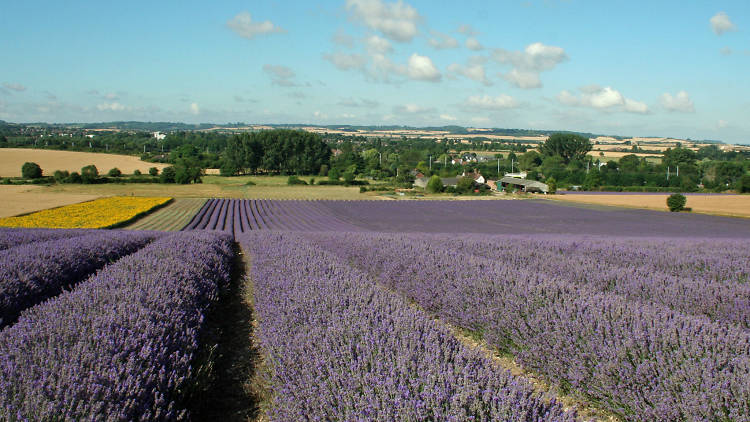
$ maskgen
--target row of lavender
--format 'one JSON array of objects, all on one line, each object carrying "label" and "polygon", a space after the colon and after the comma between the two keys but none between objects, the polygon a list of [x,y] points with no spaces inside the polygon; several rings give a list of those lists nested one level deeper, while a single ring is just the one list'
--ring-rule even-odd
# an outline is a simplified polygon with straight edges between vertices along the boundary
[{"label": "row of lavender", "polygon": [[364,274],[344,264],[342,260],[304,240],[298,233],[258,231],[240,235],[240,242],[252,255],[256,314],[259,321],[258,336],[261,348],[267,353],[266,383],[273,395],[266,414],[272,420],[453,420],[573,421],[576,414],[564,411],[559,404],[534,393],[530,385],[499,368],[485,355],[460,343],[448,329],[432,320],[426,314],[411,307],[401,298],[380,288]]},{"label": "row of lavender", "polygon": [[[218,301],[220,289],[229,283],[232,252],[230,236],[213,233],[193,232],[162,237],[144,248],[109,265],[74,288],[23,312],[16,323],[0,331],[0,420],[68,420],[105,421],[128,420],[177,420],[187,418],[185,394],[192,380],[194,360],[206,313]],[[82,239],[71,239],[71,245],[86,246]],[[121,237],[145,238],[150,235],[125,234]],[[78,256],[80,262],[86,261],[85,257]]]},{"label": "row of lavender", "polygon": [[[80,231],[79,236],[64,238],[72,232],[64,231],[55,237],[52,230],[43,232],[32,232],[24,238],[24,229],[14,229],[6,239],[34,239],[36,234],[42,234],[38,241],[30,240],[26,243],[0,251],[0,328],[12,324],[22,311],[60,293],[64,289],[72,286],[108,263],[134,252],[153,240],[157,235],[152,233]],[[50,237],[59,239],[43,241]]]},{"label": "row of lavender", "polygon": [[83,235],[92,232],[91,230],[77,229],[27,229],[5,228],[0,228],[0,250],[4,250],[13,247],[35,242],[48,240],[69,238]]},{"label": "row of lavender", "polygon": [[[717,278],[726,288],[744,292],[747,284],[743,276],[722,278],[722,249],[733,248],[726,266],[740,266],[746,275],[748,262],[737,260],[750,249],[748,242],[720,242],[708,250],[702,262],[709,267],[702,272],[687,270],[692,278],[681,279],[679,267],[672,267],[675,277],[657,276],[654,287],[648,278],[632,281],[627,278],[587,277],[592,271],[575,263],[608,248],[605,240],[577,255],[572,244],[586,244],[586,238],[546,239],[520,238],[516,236],[466,237],[459,243],[454,236],[412,235],[392,235],[372,233],[308,233],[305,237],[376,277],[385,286],[396,291],[449,322],[479,333],[491,345],[514,354],[524,366],[560,385],[581,392],[628,420],[748,420],[750,413],[750,333],[743,322],[723,317],[721,312],[711,315],[716,321],[701,315],[707,309],[722,309],[716,304],[693,310],[679,297],[647,297],[675,292],[687,292]],[[649,254],[641,254],[645,268],[657,273],[669,252],[649,264]],[[641,240],[639,243],[656,250],[675,240]],[[711,296],[710,289],[704,300],[720,302],[725,295]],[[621,254],[614,242],[609,244],[613,257]],[[738,302],[738,310],[747,313],[745,302]]]},{"label": "row of lavender", "polygon": [[285,201],[260,200],[222,199],[213,199],[208,201],[183,230],[216,230],[238,235],[245,232],[259,230],[281,230],[304,231],[331,230],[357,230],[357,227],[336,218],[317,201],[299,201],[295,200]]}]

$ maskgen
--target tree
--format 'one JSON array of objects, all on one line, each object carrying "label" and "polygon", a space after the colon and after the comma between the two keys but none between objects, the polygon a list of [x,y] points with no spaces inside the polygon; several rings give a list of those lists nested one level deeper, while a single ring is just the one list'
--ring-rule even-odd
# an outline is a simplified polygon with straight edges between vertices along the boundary
[{"label": "tree", "polygon": [[474,188],[475,180],[471,177],[462,177],[458,179],[456,187],[456,192],[460,194],[470,192]]},{"label": "tree", "polygon": [[96,182],[98,177],[98,170],[95,165],[90,165],[82,167],[81,172],[81,179],[84,184],[91,184]]},{"label": "tree", "polygon": [[141,176],[142,174],[142,173],[139,169],[135,169],[133,173],[136,176]]},{"label": "tree", "polygon": [[546,184],[547,184],[549,189],[549,193],[553,194],[556,193],[557,187],[557,182],[555,178],[554,177],[550,177],[546,180]]},{"label": "tree", "polygon": [[640,159],[634,154],[629,154],[624,156],[619,159],[619,166],[622,171],[633,172],[637,170],[640,164]]},{"label": "tree", "polygon": [[686,204],[686,198],[683,194],[675,193],[668,197],[666,202],[668,207],[671,212],[678,212],[684,209]]},{"label": "tree", "polygon": [[42,177],[42,170],[40,166],[36,163],[32,162],[25,162],[22,167],[22,177],[26,179],[37,179]]},{"label": "tree", "polygon": [[750,173],[742,176],[737,183],[737,191],[740,193],[750,193]]},{"label": "tree", "polygon": [[156,167],[150,167],[148,171],[150,176],[157,176],[159,173],[159,169]]},{"label": "tree", "polygon": [[108,173],[108,176],[113,177],[119,177],[123,174],[122,173],[117,167],[110,169]]},{"label": "tree", "polygon": [[356,174],[350,169],[343,173],[343,177],[345,184],[349,185],[353,182],[356,176]]},{"label": "tree", "polygon": [[333,168],[328,171],[328,176],[329,180],[334,181],[338,181],[340,176],[339,170],[337,168]]},{"label": "tree", "polygon": [[539,154],[535,150],[530,150],[521,155],[518,162],[520,170],[530,170],[542,164],[542,160]]},{"label": "tree", "polygon": [[74,183],[74,184],[78,183],[82,183],[82,179],[81,175],[77,172],[71,172],[69,176],[70,177],[67,177],[65,181],[68,183]]},{"label": "tree", "polygon": [[435,175],[431,176],[426,186],[426,190],[431,193],[439,193],[443,191],[444,187],[442,180],[438,175]]},{"label": "tree", "polygon": [[554,133],[544,142],[539,147],[542,155],[547,156],[561,156],[565,165],[574,159],[583,160],[588,152],[592,150],[592,145],[589,139],[579,135],[566,133]]},{"label": "tree", "polygon": [[583,187],[586,190],[594,190],[592,189],[597,188],[602,185],[602,180],[601,175],[599,171],[591,171],[586,176],[584,180]]},{"label": "tree", "polygon": [[175,183],[182,184],[197,183],[201,183],[202,170],[196,160],[190,158],[178,159],[174,167],[175,171]]},{"label": "tree", "polygon": [[175,169],[172,165],[163,169],[159,178],[160,183],[175,183],[175,179],[176,175]]}]

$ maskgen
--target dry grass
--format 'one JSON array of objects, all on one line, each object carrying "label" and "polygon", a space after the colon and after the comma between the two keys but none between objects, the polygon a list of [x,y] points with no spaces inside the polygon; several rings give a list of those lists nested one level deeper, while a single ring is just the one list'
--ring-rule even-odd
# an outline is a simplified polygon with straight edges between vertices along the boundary
[{"label": "dry grass", "polygon": [[0,197],[3,199],[0,202],[0,217],[9,217],[55,207],[63,206],[95,199],[103,195],[88,193],[58,193],[50,192],[46,187],[33,185],[14,186],[10,185],[0,185]]},{"label": "dry grass", "polygon": [[151,167],[163,168],[168,165],[162,164],[145,162],[134,156],[68,151],[33,149],[3,148],[0,152],[0,176],[7,177],[21,177],[21,166],[26,162],[35,162],[42,168],[44,175],[52,175],[55,170],[63,170],[80,172],[82,167],[92,164],[96,166],[100,173],[103,174],[116,167],[126,174],[131,174],[137,169],[146,174]]},{"label": "dry grass", "polygon": [[[651,209],[655,210],[668,211],[665,200],[670,194],[650,194],[646,195],[630,194],[568,194],[551,196],[550,199],[590,204]],[[729,216],[750,218],[750,195],[709,195],[703,196],[687,195],[687,202],[686,206],[692,208],[692,212],[725,216]]]}]

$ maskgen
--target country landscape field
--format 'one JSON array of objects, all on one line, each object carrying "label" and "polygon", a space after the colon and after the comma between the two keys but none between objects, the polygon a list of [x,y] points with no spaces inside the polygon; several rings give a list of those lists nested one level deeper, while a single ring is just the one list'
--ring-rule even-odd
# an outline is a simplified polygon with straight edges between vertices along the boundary
[{"label": "country landscape field", "polygon": [[750,422],[750,2],[746,0],[519,1],[321,0],[185,2],[136,0],[116,2],[2,1],[0,13],[0,422]]},{"label": "country landscape field", "polygon": [[750,417],[748,382],[750,367],[750,290],[750,228],[744,219],[620,209],[601,210],[562,206],[546,201],[334,201],[213,199],[176,201],[130,226],[131,230],[0,229],[1,289],[0,416],[4,419],[170,420],[219,418],[285,420],[322,419],[351,420],[744,420]]}]

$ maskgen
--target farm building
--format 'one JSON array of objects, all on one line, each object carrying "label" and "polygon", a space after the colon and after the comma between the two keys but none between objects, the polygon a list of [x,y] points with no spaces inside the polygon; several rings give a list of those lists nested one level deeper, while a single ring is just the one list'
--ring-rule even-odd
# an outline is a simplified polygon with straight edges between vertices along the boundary
[{"label": "farm building", "polygon": [[541,192],[545,194],[549,192],[549,188],[547,184],[537,181],[511,177],[502,177],[499,182],[504,187],[511,186],[517,189],[523,190],[525,192]]}]

